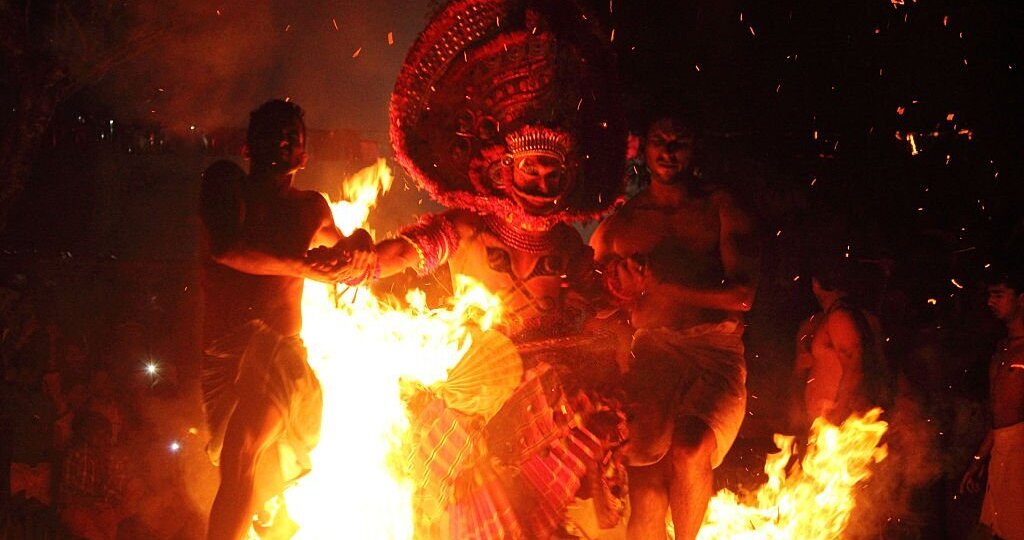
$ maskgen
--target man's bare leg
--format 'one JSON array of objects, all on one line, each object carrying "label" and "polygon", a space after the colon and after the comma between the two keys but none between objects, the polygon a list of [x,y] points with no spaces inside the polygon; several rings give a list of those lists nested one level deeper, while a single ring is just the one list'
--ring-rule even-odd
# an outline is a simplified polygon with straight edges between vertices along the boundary
[{"label": "man's bare leg", "polygon": [[627,539],[632,540],[663,540],[667,538],[666,529],[666,518],[669,506],[669,488],[668,479],[671,469],[668,458],[652,465],[640,467],[629,467],[628,471],[629,489],[630,515],[627,527]]},{"label": "man's bare leg", "polygon": [[672,470],[670,479],[669,498],[674,526],[676,540],[689,540],[695,538],[700,528],[712,493],[713,477],[711,460],[717,444],[712,430],[701,420],[691,417],[678,419],[670,457]]},{"label": "man's bare leg", "polygon": [[211,512],[207,540],[239,540],[247,534],[255,510],[254,487],[256,467],[259,459],[283,428],[283,420],[279,411],[266,401],[251,397],[241,399],[229,422],[222,451],[220,467],[221,481]]}]

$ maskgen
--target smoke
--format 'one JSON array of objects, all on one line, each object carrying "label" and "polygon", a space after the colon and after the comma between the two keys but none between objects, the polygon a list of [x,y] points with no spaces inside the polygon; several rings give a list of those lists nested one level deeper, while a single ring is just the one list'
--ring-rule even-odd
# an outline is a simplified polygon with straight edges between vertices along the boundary
[{"label": "smoke", "polygon": [[892,408],[885,416],[890,426],[885,441],[889,452],[887,458],[876,465],[873,477],[866,482],[857,497],[855,509],[844,538],[893,538],[916,537],[936,519],[935,508],[922,507],[920,501],[943,473],[940,451],[938,447],[939,429],[935,423],[928,420],[920,402],[908,391],[901,391],[895,398]]},{"label": "smoke", "polygon": [[132,121],[159,125],[174,130],[245,125],[248,112],[271,97],[289,97],[305,108],[309,127],[348,128],[380,133],[382,141],[387,128],[387,106],[390,93],[407,48],[425,23],[427,0],[386,0],[379,2],[339,3],[322,0],[309,2],[224,0],[219,2],[196,1],[140,3],[132,23],[157,36],[152,45],[127,64],[110,73],[96,90],[118,115]]}]

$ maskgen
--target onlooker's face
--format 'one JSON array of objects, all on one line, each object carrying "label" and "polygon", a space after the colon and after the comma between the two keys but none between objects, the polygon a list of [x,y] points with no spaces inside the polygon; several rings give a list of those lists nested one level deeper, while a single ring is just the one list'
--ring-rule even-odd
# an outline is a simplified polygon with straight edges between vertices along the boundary
[{"label": "onlooker's face", "polygon": [[988,306],[998,320],[1005,322],[1010,321],[1024,312],[1024,292],[1016,291],[1005,284],[995,284],[988,287]]},{"label": "onlooker's face", "polygon": [[690,165],[694,144],[694,137],[688,133],[680,126],[675,125],[670,119],[662,119],[653,123],[648,131],[644,147],[644,157],[653,182],[671,182]]},{"label": "onlooker's face", "polygon": [[305,149],[305,130],[300,120],[293,119],[274,125],[269,125],[255,135],[249,148],[249,155],[253,162],[277,174],[293,173],[305,165],[307,157]]}]

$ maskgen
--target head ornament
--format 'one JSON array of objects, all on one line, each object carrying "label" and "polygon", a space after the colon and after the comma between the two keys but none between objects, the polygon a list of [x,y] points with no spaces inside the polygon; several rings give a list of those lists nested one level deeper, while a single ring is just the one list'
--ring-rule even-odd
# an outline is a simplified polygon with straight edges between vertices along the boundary
[{"label": "head ornament", "polygon": [[[570,0],[454,0],[433,18],[411,48],[397,80],[390,107],[390,133],[398,163],[442,205],[494,215],[527,228],[544,229],[560,222],[597,218],[611,208],[623,191],[626,130],[609,37],[578,4]],[[560,161],[565,178],[546,199],[534,193],[522,198],[511,180],[513,162],[534,155]],[[549,200],[554,209],[541,215],[523,206],[523,201]]]}]

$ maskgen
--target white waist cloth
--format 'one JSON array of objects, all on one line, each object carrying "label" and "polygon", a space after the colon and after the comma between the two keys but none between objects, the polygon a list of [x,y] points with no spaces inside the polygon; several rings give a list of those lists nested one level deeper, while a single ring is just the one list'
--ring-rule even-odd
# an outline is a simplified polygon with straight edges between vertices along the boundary
[{"label": "white waist cloth", "polygon": [[1024,540],[1024,421],[1010,426],[993,430],[993,445],[990,458],[986,492],[982,509],[981,522],[989,526],[994,534],[1005,540]]}]

